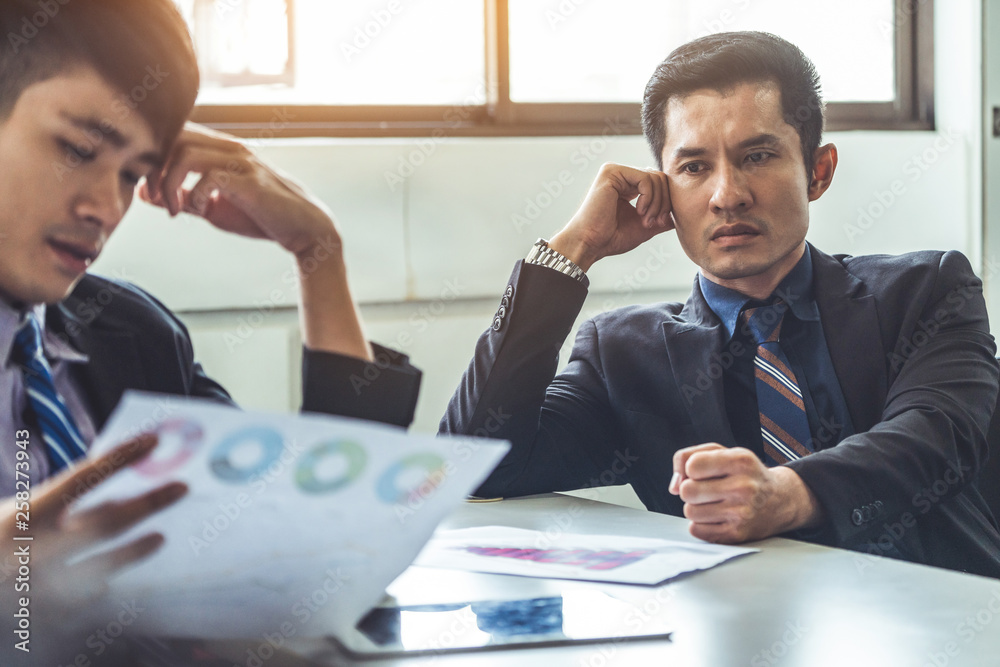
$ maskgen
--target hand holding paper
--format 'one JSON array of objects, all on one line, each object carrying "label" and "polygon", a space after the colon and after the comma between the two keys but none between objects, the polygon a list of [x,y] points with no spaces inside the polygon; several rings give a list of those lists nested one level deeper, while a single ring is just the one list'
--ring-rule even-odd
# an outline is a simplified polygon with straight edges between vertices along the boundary
[{"label": "hand holding paper", "polygon": [[344,630],[380,599],[386,585],[408,566],[438,524],[495,466],[507,449],[504,443],[411,436],[393,428],[353,420],[311,415],[289,416],[253,413],[190,399],[128,394],[91,450],[94,457],[136,432],[152,430],[161,440],[153,455],[89,493],[78,512],[104,501],[131,497],[171,480],[181,481],[191,489],[184,501],[158,515],[155,528],[166,537],[164,546],[154,556],[112,582],[113,598],[139,598],[147,609],[135,622],[140,629],[155,634],[203,637],[253,636],[287,630],[298,636],[321,636]]}]

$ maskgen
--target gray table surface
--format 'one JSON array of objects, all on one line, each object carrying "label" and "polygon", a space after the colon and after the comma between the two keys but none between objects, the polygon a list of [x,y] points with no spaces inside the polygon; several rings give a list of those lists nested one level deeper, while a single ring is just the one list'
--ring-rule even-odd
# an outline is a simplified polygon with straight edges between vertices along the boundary
[{"label": "gray table surface", "polygon": [[[655,587],[621,586],[472,573],[412,567],[390,588],[401,604],[464,602],[480,599],[530,597],[586,585],[628,600],[650,615],[664,620],[673,631],[671,641],[617,642],[566,647],[533,648],[353,663],[327,641],[291,640],[285,651],[266,662],[270,666],[364,664],[374,667],[443,665],[482,666],[503,665],[604,667],[608,665],[662,665],[720,667],[748,664],[752,667],[850,665],[918,667],[1000,666],[1000,581],[778,538],[750,544],[762,551]],[[558,533],[629,535],[691,541],[686,520],[565,495],[557,494],[489,503],[465,504],[442,524],[443,528],[501,525]],[[247,643],[212,644],[212,649],[243,664]]]}]

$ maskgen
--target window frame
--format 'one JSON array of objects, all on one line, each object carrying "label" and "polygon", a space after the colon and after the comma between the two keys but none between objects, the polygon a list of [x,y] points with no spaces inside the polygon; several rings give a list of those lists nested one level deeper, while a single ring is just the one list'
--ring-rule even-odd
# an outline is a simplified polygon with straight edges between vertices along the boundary
[{"label": "window frame", "polygon": [[[222,105],[196,106],[191,120],[243,137],[424,137],[561,136],[613,134],[632,135],[641,134],[640,103],[518,103],[510,101],[508,0],[483,0],[486,14],[486,101],[485,105],[418,106]],[[896,98],[891,102],[831,102],[826,105],[826,131],[861,130],[934,130],[933,0],[895,0]]]}]

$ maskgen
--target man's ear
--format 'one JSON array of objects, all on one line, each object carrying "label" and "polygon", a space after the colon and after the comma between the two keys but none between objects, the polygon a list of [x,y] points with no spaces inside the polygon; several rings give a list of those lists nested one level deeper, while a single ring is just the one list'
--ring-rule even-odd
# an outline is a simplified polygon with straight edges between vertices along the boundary
[{"label": "man's ear", "polygon": [[812,178],[808,187],[808,195],[809,201],[814,201],[824,194],[831,184],[838,161],[838,153],[835,144],[830,143],[818,148],[814,155]]}]

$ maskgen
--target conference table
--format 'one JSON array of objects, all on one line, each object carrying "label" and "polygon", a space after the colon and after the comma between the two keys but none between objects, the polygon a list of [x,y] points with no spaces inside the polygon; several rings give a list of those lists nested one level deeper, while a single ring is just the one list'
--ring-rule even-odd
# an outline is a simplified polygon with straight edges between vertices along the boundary
[{"label": "conference table", "polygon": [[[389,588],[401,604],[444,604],[479,600],[527,598],[585,586],[627,601],[671,630],[670,639],[631,641],[624,640],[565,646],[529,647],[457,654],[435,653],[421,657],[363,660],[352,658],[329,640],[292,639],[264,663],[269,667],[288,665],[368,665],[372,667],[476,666],[513,665],[529,667],[635,665],[703,666],[707,667],[799,665],[938,667],[1000,666],[1000,581],[780,538],[773,538],[750,544],[760,552],[734,558],[711,569],[690,573],[655,587],[581,582],[465,572],[412,566]],[[440,526],[447,529],[483,526],[507,526],[556,533],[650,537],[692,542],[686,520],[569,495],[551,494],[486,503],[465,503]],[[256,641],[213,642],[203,645],[219,657],[244,666]]]}]

